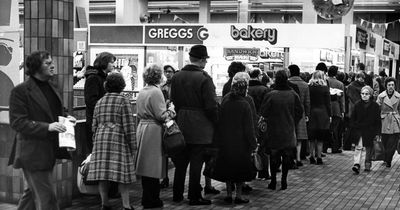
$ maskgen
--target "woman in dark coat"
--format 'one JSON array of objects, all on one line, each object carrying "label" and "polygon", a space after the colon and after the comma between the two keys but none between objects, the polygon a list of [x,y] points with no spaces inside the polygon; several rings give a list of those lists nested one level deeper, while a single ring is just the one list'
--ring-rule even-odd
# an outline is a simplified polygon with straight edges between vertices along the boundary
[{"label": "woman in dark coat", "polygon": [[293,158],[293,150],[296,146],[296,127],[303,115],[303,109],[298,94],[288,85],[288,77],[286,71],[281,70],[276,73],[274,90],[268,93],[263,101],[261,108],[261,115],[266,119],[267,125],[267,136],[265,140],[264,139],[267,150],[270,150],[271,180],[270,184],[268,186],[269,189],[276,189],[276,173],[282,161],[282,168],[281,189],[283,190],[287,188],[287,180],[288,170],[291,165]]},{"label": "woman in dark coat", "polygon": [[255,172],[252,166],[251,158],[251,154],[256,147],[256,142],[254,132],[254,127],[252,118],[250,105],[245,98],[248,86],[248,73],[240,72],[233,77],[231,91],[222,99],[221,107],[220,120],[218,124],[217,135],[217,143],[219,150],[219,154],[216,163],[215,173],[213,178],[222,182],[226,182],[227,190],[227,197],[225,198],[225,202],[232,203],[232,183],[235,183],[236,187],[236,197],[234,201],[237,204],[244,203],[248,203],[249,199],[243,199],[241,195],[243,183],[246,181],[251,181],[255,176]]},{"label": "woman in dark coat", "polygon": [[365,162],[365,167],[364,171],[369,172],[371,168],[371,153],[373,145],[373,141],[380,133],[381,126],[380,109],[379,105],[373,101],[373,89],[368,86],[364,86],[361,90],[361,100],[356,103],[350,119],[350,125],[354,132],[354,137],[352,143],[356,145],[354,155],[354,165],[352,169],[357,175],[360,170],[360,165],[362,154],[363,145],[366,149]]},{"label": "woman in dark coat", "polygon": [[[331,119],[331,109],[330,92],[329,88],[326,83],[325,78],[324,72],[318,70],[313,73],[312,77],[309,82],[310,100],[310,115],[308,127],[309,131],[310,149],[311,156],[310,157],[310,164],[315,164],[319,165],[323,164],[321,156],[322,149],[323,145],[323,141],[329,138],[330,131],[329,131]],[[315,144],[317,144],[317,160],[315,160]]]}]

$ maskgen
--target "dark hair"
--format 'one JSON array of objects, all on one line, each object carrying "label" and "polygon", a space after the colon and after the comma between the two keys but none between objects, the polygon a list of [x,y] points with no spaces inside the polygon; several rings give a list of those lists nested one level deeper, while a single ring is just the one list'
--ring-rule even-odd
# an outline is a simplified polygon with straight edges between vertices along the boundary
[{"label": "dark hair", "polygon": [[318,63],[315,70],[320,70],[324,72],[327,72],[328,70],[328,69],[325,63],[321,62],[319,63]]},{"label": "dark hair", "polygon": [[345,73],[338,71],[336,75],[337,80],[342,81],[340,82],[344,83],[346,75],[345,74]]},{"label": "dark hair", "polygon": [[252,69],[248,72],[248,73],[251,79],[252,78],[256,78],[262,73],[260,69],[256,68]]},{"label": "dark hair", "polygon": [[364,71],[365,69],[365,65],[362,63],[358,63],[357,66],[360,70]]},{"label": "dark hair", "polygon": [[290,75],[293,76],[300,76],[300,69],[297,65],[293,64],[294,65],[289,65],[288,68],[290,72]]},{"label": "dark hair", "polygon": [[262,77],[261,82],[264,86],[268,86],[266,85],[270,82],[270,78],[267,74],[263,73],[262,72]]},{"label": "dark hair", "polygon": [[126,86],[125,81],[121,73],[115,72],[113,72],[107,75],[104,87],[105,85],[105,90],[109,93],[121,93],[125,87]]},{"label": "dark hair", "polygon": [[384,86],[385,84],[385,88],[387,88],[387,85],[388,83],[393,81],[395,85],[395,87],[397,87],[396,80],[396,79],[392,77],[388,77],[385,79]]},{"label": "dark hair", "polygon": [[360,72],[355,73],[355,79],[360,78],[366,79],[365,78],[365,76],[363,72],[359,71]]},{"label": "dark hair", "polygon": [[333,65],[329,67],[328,71],[328,75],[329,77],[333,77],[337,75],[338,71],[338,67],[334,65]]},{"label": "dark hair", "polygon": [[26,65],[26,69],[25,73],[30,76],[31,76],[40,71],[42,65],[44,60],[49,58],[50,57],[50,53],[46,51],[36,51],[32,53],[26,58],[25,65]]},{"label": "dark hair", "polygon": [[387,73],[386,75],[385,70],[383,70],[379,72],[379,76],[386,77],[387,77]]},{"label": "dark hair", "polygon": [[245,66],[242,62],[232,62],[228,68],[228,74],[230,78],[233,78],[236,73],[245,71],[246,67]]},{"label": "dark hair", "polygon": [[280,70],[276,72],[275,77],[275,82],[276,86],[283,86],[287,85],[288,77],[286,70]]},{"label": "dark hair", "polygon": [[145,70],[143,74],[143,78],[145,83],[149,85],[156,85],[160,83],[161,81],[162,76],[162,72],[161,68],[157,65],[153,64],[145,68]]},{"label": "dark hair", "polygon": [[107,69],[108,65],[109,62],[113,62],[116,61],[116,57],[112,54],[108,52],[103,52],[99,54],[98,55],[95,60],[93,65],[95,69],[99,70],[103,70]]},{"label": "dark hair", "polygon": [[175,68],[174,68],[170,65],[164,65],[163,70],[165,71],[169,68],[171,68],[174,74],[176,72]]}]

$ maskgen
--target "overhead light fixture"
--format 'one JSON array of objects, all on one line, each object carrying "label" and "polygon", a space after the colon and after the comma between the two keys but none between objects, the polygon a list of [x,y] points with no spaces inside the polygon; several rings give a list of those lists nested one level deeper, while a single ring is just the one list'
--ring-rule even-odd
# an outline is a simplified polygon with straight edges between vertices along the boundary
[{"label": "overhead light fixture", "polygon": [[386,5],[389,3],[386,1],[363,1],[359,2],[355,1],[354,4],[357,5],[379,5],[384,4],[382,5]]},{"label": "overhead light fixture", "polygon": [[[277,6],[275,5],[282,6],[300,6],[304,4],[300,2],[262,2],[261,5],[272,5]],[[259,2],[256,2],[256,4],[259,4]]]},{"label": "overhead light fixture", "polygon": [[354,12],[395,12],[395,10],[393,9],[354,9]]}]

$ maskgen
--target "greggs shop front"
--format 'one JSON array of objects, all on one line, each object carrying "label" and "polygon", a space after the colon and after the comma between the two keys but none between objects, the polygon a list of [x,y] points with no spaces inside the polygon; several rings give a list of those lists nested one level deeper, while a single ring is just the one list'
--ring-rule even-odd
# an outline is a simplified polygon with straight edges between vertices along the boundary
[{"label": "greggs shop front", "polygon": [[[282,69],[290,64],[296,64],[300,66],[301,70],[310,72],[314,71],[316,64],[323,61],[328,65],[337,65],[341,71],[349,71],[357,64],[350,52],[360,52],[356,35],[357,25],[348,26],[348,37],[345,33],[347,25],[335,24],[239,24],[171,25],[167,24],[131,25],[114,25],[91,25],[89,29],[89,62],[92,63],[99,52],[106,51],[113,53],[117,56],[116,67],[121,70],[130,65],[134,80],[131,87],[128,91],[139,91],[143,86],[142,73],[145,66],[150,64],[169,65],[179,69],[189,62],[188,51],[192,45],[201,44],[207,46],[210,58],[205,69],[212,77],[216,86],[217,95],[221,95],[223,85],[228,79],[227,68],[232,61],[240,61],[255,67],[258,67],[265,71],[273,71]],[[399,46],[395,46],[393,57],[398,59]],[[357,54],[358,62],[364,60],[363,56]]]}]

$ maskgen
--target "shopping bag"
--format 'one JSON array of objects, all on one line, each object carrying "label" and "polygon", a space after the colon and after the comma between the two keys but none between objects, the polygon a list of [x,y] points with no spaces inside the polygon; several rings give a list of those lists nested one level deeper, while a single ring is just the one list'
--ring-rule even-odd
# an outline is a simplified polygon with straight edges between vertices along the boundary
[{"label": "shopping bag", "polygon": [[258,145],[254,152],[251,155],[254,168],[258,171],[260,171],[264,168],[264,164],[263,163],[262,158],[259,153],[260,147],[259,149],[259,145]]},{"label": "shopping bag", "polygon": [[163,124],[164,128],[163,143],[163,147],[166,153],[171,157],[181,152],[185,147],[185,141],[183,135],[180,130],[178,125],[177,124],[174,120],[171,120]]},{"label": "shopping bag", "polygon": [[96,181],[87,181],[86,179],[88,174],[90,161],[91,159],[91,153],[80,165],[78,168],[77,175],[77,186],[80,193],[85,194],[90,194],[95,195],[99,194],[98,187],[98,182]]},{"label": "shopping bag", "polygon": [[372,161],[379,161],[384,160],[384,156],[385,157],[383,144],[380,138],[375,138],[373,142],[372,155]]},{"label": "shopping bag", "polygon": [[209,178],[213,178],[215,177],[216,161],[217,163],[218,153],[218,149],[214,147],[215,148],[209,147],[211,148],[206,148],[204,157],[205,161],[205,166],[203,171],[203,175]]}]

